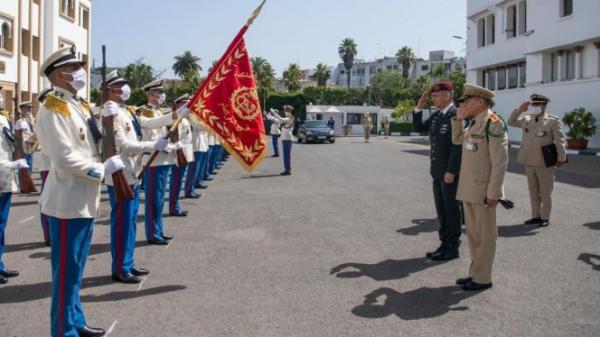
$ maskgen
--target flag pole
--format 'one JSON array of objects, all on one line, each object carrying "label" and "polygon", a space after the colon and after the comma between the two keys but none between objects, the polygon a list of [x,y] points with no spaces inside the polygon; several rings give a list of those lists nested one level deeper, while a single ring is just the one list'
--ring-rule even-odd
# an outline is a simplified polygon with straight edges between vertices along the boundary
[{"label": "flag pole", "polygon": [[[248,28],[248,27],[252,25],[255,19],[260,15],[261,11],[267,0],[263,0],[259,6],[255,9],[248,19],[244,27]],[[142,179],[144,177],[145,173],[155,159],[159,152],[155,150],[152,154],[148,161],[144,166],[141,171],[138,175],[138,179]],[[182,116],[178,116],[178,117],[164,138],[169,139],[172,134],[178,130],[178,126],[182,120]]]}]

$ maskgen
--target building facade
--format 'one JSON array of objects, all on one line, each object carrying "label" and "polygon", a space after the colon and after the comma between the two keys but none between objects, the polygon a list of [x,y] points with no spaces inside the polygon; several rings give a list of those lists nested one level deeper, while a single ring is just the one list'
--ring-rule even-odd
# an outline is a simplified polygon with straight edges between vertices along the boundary
[{"label": "building facade", "polygon": [[[81,59],[88,60],[90,54],[91,0],[1,0],[0,5],[0,84],[3,88],[2,92],[7,110],[13,112],[17,97],[19,102],[30,100],[34,102],[34,112],[37,111],[37,94],[48,85],[48,81],[40,76],[40,65],[53,52],[62,47],[74,45]],[[89,97],[89,86],[80,93],[84,97]]]},{"label": "building facade", "polygon": [[[456,57],[454,52],[444,50],[430,51],[428,60],[418,58],[411,66],[409,70],[409,78],[414,79],[424,75],[428,75],[437,65],[442,65],[445,76],[449,76],[452,72],[458,68],[465,69],[466,65],[466,59],[461,57]],[[357,61],[351,71],[351,88],[365,88],[370,85],[372,78],[379,72],[386,70],[402,72],[402,65],[399,64],[396,57],[385,57],[383,58],[368,62],[360,60]],[[338,87],[347,87],[347,73],[343,63],[340,63],[332,73],[332,80]]]},{"label": "building facade", "polygon": [[[597,16],[600,11],[600,0],[468,0],[467,5],[467,53],[468,57],[467,70],[467,82],[480,84],[496,92],[496,111],[505,117],[522,102],[527,100],[530,94],[539,93],[550,97],[552,101],[548,107],[548,112],[562,118],[566,112],[579,107],[583,107],[592,112],[600,123],[600,100],[597,95],[600,91],[600,26],[597,22]],[[511,140],[520,140],[521,131],[510,127],[509,136]],[[597,135],[590,140],[590,146],[600,147],[600,136]]]}]

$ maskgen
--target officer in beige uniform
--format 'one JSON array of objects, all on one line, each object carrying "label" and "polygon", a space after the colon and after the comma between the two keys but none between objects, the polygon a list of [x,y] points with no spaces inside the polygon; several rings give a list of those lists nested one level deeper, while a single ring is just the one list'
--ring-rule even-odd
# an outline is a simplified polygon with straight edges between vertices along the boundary
[{"label": "officer in beige uniform", "polygon": [[363,127],[364,137],[365,144],[366,143],[368,143],[370,138],[371,131],[373,126],[371,118],[368,113],[364,113],[361,119],[361,123]]},{"label": "officer in beige uniform", "polygon": [[89,104],[78,96],[78,92],[86,87],[87,75],[84,69],[85,62],[77,59],[74,48],[68,47],[51,54],[41,67],[41,71],[55,88],[47,97],[39,112],[36,126],[43,152],[51,159],[51,168],[40,201],[43,213],[47,215],[50,227],[52,279],[51,304],[51,337],[96,337],[105,335],[104,329],[91,328],[87,325],[79,295],[83,274],[91,243],[94,219],[98,214],[100,203],[100,187],[104,177],[124,168],[124,164],[118,156],[109,158],[104,164],[100,163],[96,148],[97,132]]},{"label": "officer in beige uniform", "polygon": [[[469,271],[469,276],[455,281],[466,290],[483,290],[492,287],[492,268],[495,256],[497,235],[496,210],[499,200],[503,198],[503,183],[508,161],[508,154],[507,149],[508,141],[505,122],[490,110],[494,103],[494,93],[484,88],[472,85],[465,84],[463,97],[459,100],[460,106],[457,116],[452,119],[453,143],[463,147],[460,177],[457,194],[457,199],[463,202],[467,236],[472,260]],[[463,129],[463,120],[468,120],[467,127]]]},{"label": "officer in beige uniform", "polygon": [[[552,205],[551,195],[553,190],[555,169],[567,161],[564,139],[559,118],[546,113],[546,106],[551,100],[543,95],[533,94],[528,102],[524,102],[511,113],[508,124],[513,127],[522,128],[522,139],[521,146],[518,156],[518,161],[525,165],[526,174],[528,181],[532,218],[524,223],[544,227],[548,226]],[[553,144],[556,146],[557,160],[552,166],[548,167],[542,154],[542,147]]]}]

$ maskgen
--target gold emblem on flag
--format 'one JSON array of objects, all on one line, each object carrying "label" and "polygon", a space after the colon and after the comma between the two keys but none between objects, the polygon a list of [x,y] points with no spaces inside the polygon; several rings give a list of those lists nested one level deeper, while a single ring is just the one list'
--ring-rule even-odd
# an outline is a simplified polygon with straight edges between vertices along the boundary
[{"label": "gold emblem on flag", "polygon": [[260,113],[260,109],[258,101],[258,94],[255,88],[245,87],[241,87],[235,90],[231,96],[231,105],[234,111],[238,117],[244,120],[251,121],[255,119]]}]

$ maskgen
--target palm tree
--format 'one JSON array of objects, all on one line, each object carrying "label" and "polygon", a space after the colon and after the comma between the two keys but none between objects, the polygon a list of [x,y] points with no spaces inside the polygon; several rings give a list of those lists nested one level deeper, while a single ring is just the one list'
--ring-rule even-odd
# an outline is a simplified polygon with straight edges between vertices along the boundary
[{"label": "palm tree", "polygon": [[275,77],[275,72],[270,63],[265,59],[261,57],[253,57],[251,60],[253,71],[257,84],[259,93],[262,98],[263,104],[264,105],[269,92],[273,89],[273,81]]},{"label": "palm tree", "polygon": [[325,87],[328,79],[331,77],[331,72],[324,63],[319,63],[316,67],[316,72],[312,75],[313,79],[317,81],[319,87]]},{"label": "palm tree", "polygon": [[173,64],[172,68],[175,74],[183,79],[187,75],[192,71],[196,73],[202,70],[202,69],[199,63],[201,58],[195,56],[189,51],[185,51],[183,55],[177,56],[175,58],[176,62]]},{"label": "palm tree", "polygon": [[302,77],[302,72],[298,64],[292,63],[288,67],[283,73],[283,77],[284,83],[288,89],[289,92],[293,92],[297,91],[301,88],[300,81]]},{"label": "palm tree", "polygon": [[402,66],[402,75],[406,80],[409,76],[409,70],[412,63],[414,63],[414,62],[416,58],[411,48],[406,46],[405,46],[400,49],[397,52],[395,56],[396,56],[397,60]]},{"label": "palm tree", "polygon": [[338,48],[338,53],[344,64],[347,74],[347,78],[348,88],[350,88],[351,74],[351,70],[353,67],[355,58],[357,54],[357,45],[355,41],[351,38],[345,38],[340,44]]}]

